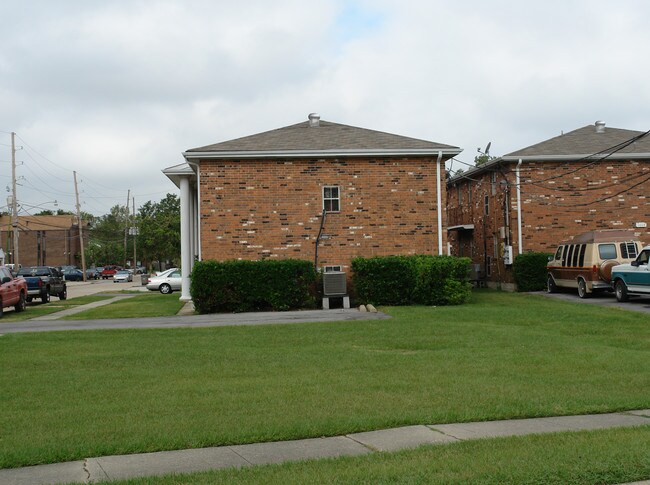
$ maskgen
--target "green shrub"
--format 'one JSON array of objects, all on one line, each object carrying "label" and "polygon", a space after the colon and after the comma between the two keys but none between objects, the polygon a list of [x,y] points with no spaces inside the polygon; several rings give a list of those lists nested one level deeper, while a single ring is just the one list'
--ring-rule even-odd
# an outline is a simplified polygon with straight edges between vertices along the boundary
[{"label": "green shrub", "polygon": [[307,261],[288,259],[281,260],[243,261],[233,260],[220,262],[214,261],[203,261],[195,263],[192,273],[190,291],[195,307],[199,313],[230,312],[239,312],[261,310],[285,310],[315,306],[314,298],[316,275],[313,264]]},{"label": "green shrub", "polygon": [[537,252],[530,252],[517,255],[514,260],[513,270],[515,282],[517,286],[517,291],[523,292],[532,291],[540,291],[546,289],[547,277],[547,272],[546,268],[548,263],[548,258],[552,254]]},{"label": "green shrub", "polygon": [[359,300],[380,305],[405,305],[413,303],[429,305],[445,305],[460,304],[468,301],[471,294],[471,286],[467,281],[470,262],[469,258],[459,258],[447,256],[416,255],[418,256],[398,256],[363,258],[355,258],[352,262],[353,284]]}]

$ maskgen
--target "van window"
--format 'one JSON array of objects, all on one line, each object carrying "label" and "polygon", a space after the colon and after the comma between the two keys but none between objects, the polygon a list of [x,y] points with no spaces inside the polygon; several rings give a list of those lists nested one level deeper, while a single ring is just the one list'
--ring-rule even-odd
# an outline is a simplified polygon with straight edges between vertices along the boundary
[{"label": "van window", "polygon": [[638,254],[636,244],[633,242],[623,242],[625,243],[620,243],[621,255],[622,258],[627,258],[632,259],[636,258]]},{"label": "van window", "polygon": [[579,256],[580,250],[582,245],[576,245],[574,250],[572,264],[573,267],[579,266],[578,262],[579,260]]},{"label": "van window", "polygon": [[559,261],[561,259],[562,253],[564,246],[559,246],[555,254],[554,259]]},{"label": "van window", "polygon": [[575,245],[569,245],[568,256],[567,254],[566,263],[565,267],[566,266],[573,266],[572,262],[573,260],[573,255],[575,247]]},{"label": "van window", "polygon": [[599,255],[600,259],[606,260],[607,259],[616,259],[617,257],[616,244],[598,244]]},{"label": "van window", "polygon": [[569,246],[567,245],[568,246],[564,246],[563,250],[562,259],[562,266],[566,266],[567,255]]},{"label": "van window", "polygon": [[583,267],[584,265],[585,256],[586,250],[586,244],[582,244],[580,247],[579,257],[578,266]]}]

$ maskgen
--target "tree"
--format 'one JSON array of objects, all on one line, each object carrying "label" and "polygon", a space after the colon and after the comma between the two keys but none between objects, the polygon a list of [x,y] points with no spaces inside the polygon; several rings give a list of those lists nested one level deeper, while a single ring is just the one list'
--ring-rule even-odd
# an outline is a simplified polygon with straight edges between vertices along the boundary
[{"label": "tree", "polygon": [[174,194],[167,194],[162,200],[156,203],[149,201],[140,207],[137,219],[138,227],[137,248],[142,260],[149,263],[156,262],[163,262],[180,263],[180,199]]},{"label": "tree", "polygon": [[118,264],[119,262],[124,260],[124,232],[126,225],[126,207],[117,205],[112,207],[109,213],[103,216],[87,219],[82,215],[83,219],[92,221],[92,226],[88,228],[89,236],[88,246],[85,251],[86,253],[86,260],[96,265]]}]

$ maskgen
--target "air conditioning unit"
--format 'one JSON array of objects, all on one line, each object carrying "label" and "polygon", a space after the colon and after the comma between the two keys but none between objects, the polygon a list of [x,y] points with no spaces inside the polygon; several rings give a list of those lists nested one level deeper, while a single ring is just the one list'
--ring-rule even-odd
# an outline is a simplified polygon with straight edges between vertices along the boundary
[{"label": "air conditioning unit", "polygon": [[323,275],[323,295],[326,297],[338,296],[342,296],[347,294],[346,283],[346,272],[324,272]]}]

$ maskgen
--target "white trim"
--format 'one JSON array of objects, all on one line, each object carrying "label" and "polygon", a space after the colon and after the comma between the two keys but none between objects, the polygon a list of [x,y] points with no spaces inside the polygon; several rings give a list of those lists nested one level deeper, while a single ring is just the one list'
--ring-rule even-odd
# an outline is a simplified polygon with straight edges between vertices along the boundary
[{"label": "white trim", "polygon": [[604,152],[597,154],[592,153],[588,154],[554,155],[542,155],[520,156],[504,156],[500,158],[500,160],[509,162],[522,160],[523,161],[569,161],[596,160],[603,159],[603,163],[609,160],[633,160],[650,158],[650,153],[625,153],[619,152],[611,154]]},{"label": "white trim", "polygon": [[339,156],[371,156],[375,157],[386,156],[407,156],[412,155],[416,156],[447,155],[455,156],[461,153],[462,149],[350,149],[333,149],[331,150],[276,150],[218,151],[193,152],[189,151],[182,153],[186,160],[195,159],[243,159],[266,158],[329,158]]}]

